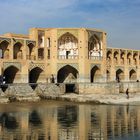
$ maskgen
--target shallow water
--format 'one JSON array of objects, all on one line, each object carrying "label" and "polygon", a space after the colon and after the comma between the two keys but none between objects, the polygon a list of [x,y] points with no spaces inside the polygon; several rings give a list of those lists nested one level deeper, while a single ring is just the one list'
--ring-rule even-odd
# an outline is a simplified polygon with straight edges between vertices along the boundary
[{"label": "shallow water", "polygon": [[95,105],[79,104],[60,102],[44,101],[46,102],[32,103],[15,103],[3,105],[0,105],[0,140],[125,140],[140,140],[140,105]]}]

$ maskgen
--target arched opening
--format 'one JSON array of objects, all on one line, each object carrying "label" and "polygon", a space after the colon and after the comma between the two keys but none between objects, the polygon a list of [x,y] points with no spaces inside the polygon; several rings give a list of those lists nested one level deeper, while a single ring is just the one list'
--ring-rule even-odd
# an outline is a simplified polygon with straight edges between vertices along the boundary
[{"label": "arched opening", "polygon": [[5,77],[5,82],[8,83],[15,83],[15,81],[17,81],[19,77],[18,76],[19,69],[14,66],[11,66],[7,68],[4,70],[3,76]]},{"label": "arched opening", "polygon": [[13,50],[14,48],[13,56],[14,54],[13,58],[16,59],[22,59],[22,44],[19,42],[18,42],[14,45]]},{"label": "arched opening", "polygon": [[129,80],[132,81],[136,81],[137,80],[137,76],[136,71],[132,69],[129,73]]},{"label": "arched opening", "polygon": [[120,56],[121,62],[122,66],[124,63],[124,61],[125,53],[123,52],[122,51]]},{"label": "arched opening", "polygon": [[116,50],[114,53],[114,63],[117,64],[118,64],[118,58],[119,54]]},{"label": "arched opening", "polygon": [[94,34],[93,37],[92,35],[88,42],[88,53],[89,59],[100,59],[102,56],[102,43],[98,36]]},{"label": "arched opening", "polygon": [[9,47],[9,42],[8,42],[4,40],[4,42],[3,40],[0,44],[0,58],[7,59],[9,58],[9,52],[8,45]]},{"label": "arched opening", "polygon": [[27,59],[35,60],[34,50],[35,48],[34,44],[31,43],[27,45]]},{"label": "arched opening", "polygon": [[107,51],[107,57],[106,55],[107,60],[107,64],[110,64],[111,62],[111,58],[112,52],[111,51]]},{"label": "arched opening", "polygon": [[91,81],[90,79],[91,83],[95,82],[99,82],[100,80],[100,75],[101,77],[100,70],[97,66],[94,66],[91,70],[90,74],[91,76],[90,75]]},{"label": "arched opening", "polygon": [[120,69],[119,68],[116,72],[116,78],[117,82],[119,82],[123,80],[124,80],[124,72]]},{"label": "arched opening", "polygon": [[77,82],[77,78],[78,72],[75,68],[69,65],[67,65],[63,67],[58,71],[57,78],[57,82],[60,83],[73,83]]},{"label": "arched opening", "polygon": [[35,83],[42,82],[42,79],[44,79],[43,70],[41,68],[37,67],[33,68],[29,73],[29,83]]},{"label": "arched opening", "polygon": [[132,54],[129,52],[127,55],[127,64],[129,64],[130,66],[131,62]]},{"label": "arched opening", "polygon": [[68,32],[67,32],[58,39],[58,58],[61,59],[77,59],[78,57],[78,40],[75,36]]},{"label": "arched opening", "polygon": [[137,65],[137,60],[138,54],[136,53],[134,53],[133,56],[134,65]]}]

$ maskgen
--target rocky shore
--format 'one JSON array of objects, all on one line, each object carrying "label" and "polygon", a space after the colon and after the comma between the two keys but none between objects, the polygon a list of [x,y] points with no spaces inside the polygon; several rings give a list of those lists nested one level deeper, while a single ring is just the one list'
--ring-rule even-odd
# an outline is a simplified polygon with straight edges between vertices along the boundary
[{"label": "rocky shore", "polygon": [[67,101],[80,103],[84,103],[101,104],[127,104],[140,103],[140,94],[136,93],[130,93],[129,96],[129,100],[124,93],[116,94],[89,94],[81,95],[73,93],[65,94],[61,95],[56,93],[57,94],[48,94],[42,93],[40,94],[31,94],[27,96],[28,95],[22,96],[18,96],[20,95],[14,96],[9,95],[7,96],[1,96],[0,101],[0,103],[18,102],[37,102],[43,100],[48,100]]},{"label": "rocky shore", "polygon": [[104,104],[124,104],[140,102],[140,93],[129,93],[129,100],[127,97],[125,93],[120,93],[104,94],[99,93],[93,94],[95,93],[89,94],[80,94],[70,93],[64,94],[61,90],[61,89],[60,85],[52,84],[42,84],[32,87],[27,84],[23,84],[19,85],[20,84],[16,84],[14,85],[10,85],[4,92],[4,88],[3,91],[1,87],[0,92],[0,103],[19,102],[37,102],[43,100],[49,100],[66,101],[82,103]]}]

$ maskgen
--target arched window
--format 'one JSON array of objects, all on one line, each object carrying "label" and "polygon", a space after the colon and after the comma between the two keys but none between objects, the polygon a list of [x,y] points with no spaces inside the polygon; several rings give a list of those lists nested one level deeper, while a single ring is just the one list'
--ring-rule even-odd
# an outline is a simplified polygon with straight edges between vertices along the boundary
[{"label": "arched window", "polygon": [[131,63],[132,57],[132,55],[130,51],[127,55],[127,64],[130,65],[131,65],[132,61]]},{"label": "arched window", "polygon": [[78,57],[78,42],[77,38],[73,35],[71,33],[67,32],[67,33],[61,36],[58,40],[58,58],[61,59],[77,59]]},{"label": "arched window", "polygon": [[35,60],[35,46],[31,43],[27,45],[27,59]]},{"label": "arched window", "polygon": [[125,53],[123,52],[122,51],[120,57],[122,66],[124,63],[124,59],[125,61],[124,56],[125,58]]},{"label": "arched window", "polygon": [[9,47],[8,49],[9,45],[9,42],[8,42],[4,40],[4,42],[3,40],[0,44],[0,58],[4,59],[8,59],[9,57]]},{"label": "arched window", "polygon": [[114,63],[117,64],[118,64],[118,59],[119,55],[118,51],[115,51],[114,54]]},{"label": "arched window", "polygon": [[14,54],[13,58],[16,59],[22,59],[22,44],[19,42],[18,42],[14,45],[13,50],[14,48],[13,56]]},{"label": "arched window", "polygon": [[88,46],[88,53],[89,59],[100,59],[102,56],[102,43],[100,39],[95,35],[94,35],[89,39]]}]

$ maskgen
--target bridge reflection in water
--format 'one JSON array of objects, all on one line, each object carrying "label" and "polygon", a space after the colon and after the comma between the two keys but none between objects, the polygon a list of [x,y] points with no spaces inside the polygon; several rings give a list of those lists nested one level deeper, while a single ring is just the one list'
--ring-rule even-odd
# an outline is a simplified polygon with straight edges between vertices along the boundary
[{"label": "bridge reflection in water", "polygon": [[140,105],[131,106],[127,105],[123,106],[107,105],[86,105],[69,103],[55,102],[43,102],[41,103],[30,103],[26,104],[16,103],[4,105],[0,105],[0,139],[5,140],[96,140],[111,140],[116,139],[114,140],[133,139],[140,139]]}]

